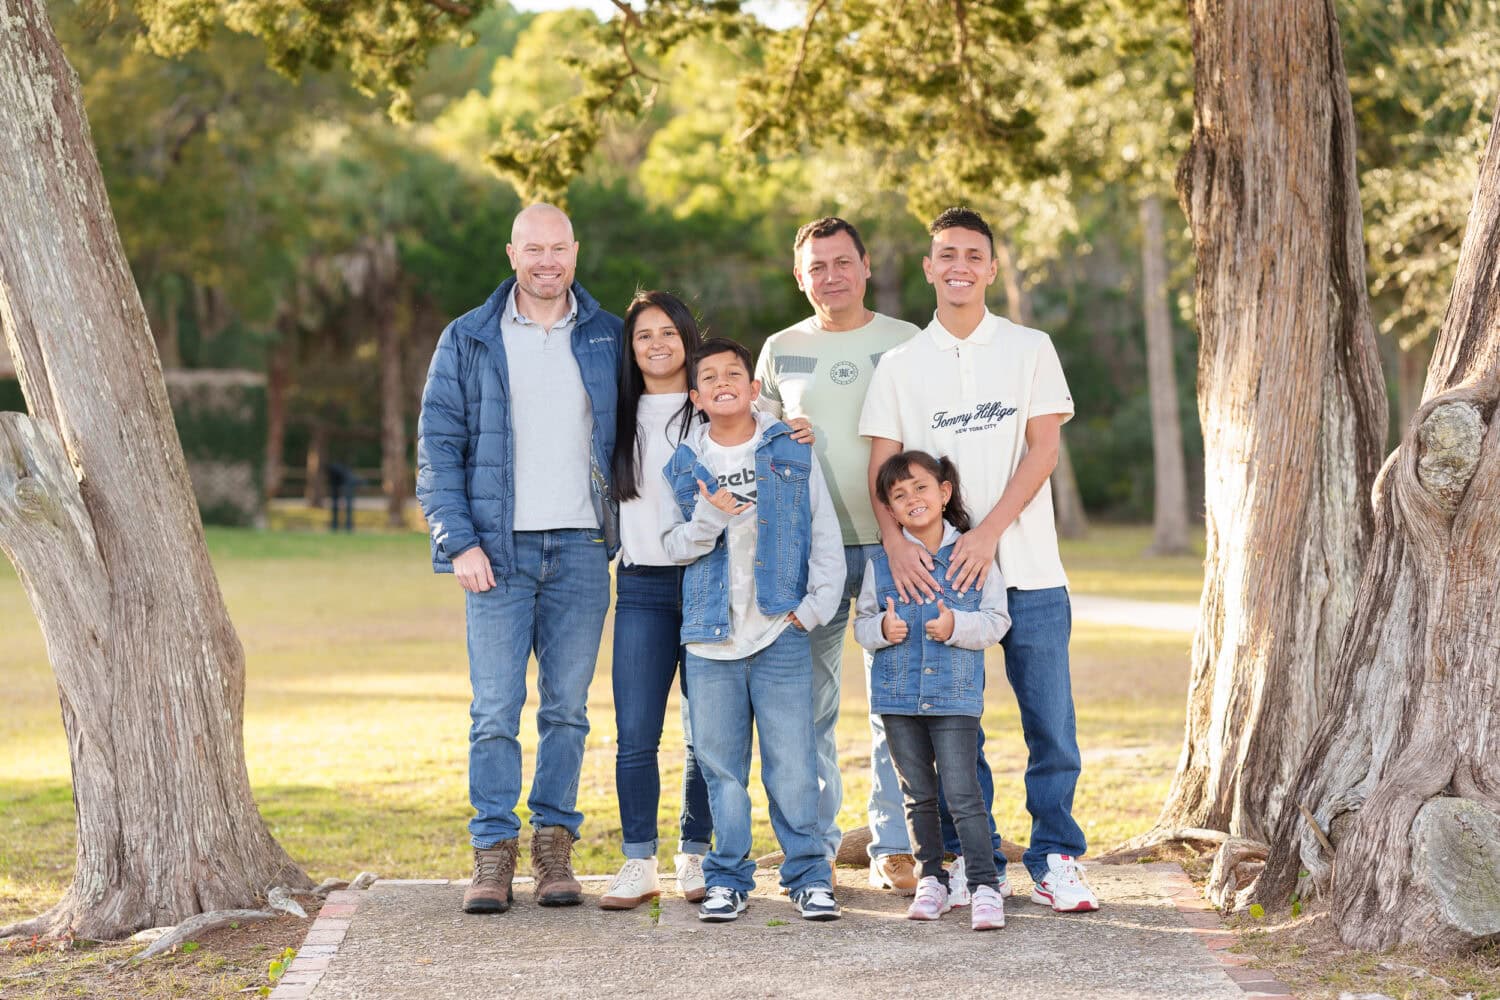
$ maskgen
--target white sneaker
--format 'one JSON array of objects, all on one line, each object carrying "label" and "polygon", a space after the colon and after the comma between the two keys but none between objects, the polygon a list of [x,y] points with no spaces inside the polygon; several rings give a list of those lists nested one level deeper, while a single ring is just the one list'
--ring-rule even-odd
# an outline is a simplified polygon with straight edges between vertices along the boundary
[{"label": "white sneaker", "polygon": [[1030,899],[1036,903],[1049,906],[1056,912],[1086,912],[1099,910],[1099,901],[1087,882],[1083,866],[1070,855],[1049,854],[1047,858],[1048,872],[1034,887]]},{"label": "white sneaker", "polygon": [[687,901],[694,903],[701,902],[706,894],[706,883],[702,868],[703,855],[678,853],[674,858],[676,869],[676,881],[679,890]]},{"label": "white sneaker", "polygon": [[964,858],[960,854],[948,868],[949,878],[949,903],[951,907],[965,907],[969,905],[971,900],[967,882]]},{"label": "white sneaker", "polygon": [[[969,906],[971,901],[967,883],[964,859],[959,855],[948,869],[950,879],[949,886],[950,902],[952,906]],[[996,890],[1002,899],[1009,898],[1013,895],[1013,890],[1007,878],[1006,873],[1002,871],[998,876],[999,881]]]},{"label": "white sneaker", "polygon": [[635,908],[647,900],[659,897],[660,893],[657,870],[657,858],[652,857],[641,859],[628,859],[599,901],[600,908],[608,910],[623,910]]}]

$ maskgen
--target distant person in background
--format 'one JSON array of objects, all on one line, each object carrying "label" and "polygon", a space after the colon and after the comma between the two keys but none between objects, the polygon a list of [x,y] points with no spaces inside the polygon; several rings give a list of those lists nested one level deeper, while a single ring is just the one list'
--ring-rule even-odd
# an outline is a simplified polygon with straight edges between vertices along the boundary
[{"label": "distant person in background", "polygon": [[616,521],[608,483],[614,441],[621,324],[574,280],[578,247],[569,218],[555,206],[536,204],[517,214],[506,253],[516,275],[502,283],[484,305],[452,322],[439,339],[427,379],[419,422],[417,494],[430,527],[434,569],[455,574],[466,595],[466,621],[472,692],[469,768],[474,871],[462,905],[470,913],[500,913],[510,908],[520,826],[515,811],[522,783],[519,731],[529,657],[535,652],[538,663],[538,745],[530,795],[531,857],[537,903],[550,906],[579,904],[582,888],[571,870],[571,851],[583,818],[575,804],[588,724],[586,706],[609,599],[609,564]]},{"label": "distant person in background", "polygon": [[329,463],[324,470],[328,483],[330,507],[330,531],[336,532],[339,528],[339,513],[341,504],[344,511],[344,526],[346,531],[352,532],[354,528],[353,516],[354,502],[357,490],[363,481],[350,467],[342,463]]},{"label": "distant person in background", "polygon": [[[1016,695],[1029,756],[1024,785],[1033,830],[1023,860],[1035,885],[1031,899],[1059,911],[1097,910],[1099,904],[1077,859],[1086,849],[1086,838],[1071,812],[1081,766],[1069,672],[1071,606],[1055,532],[1049,477],[1057,462],[1061,424],[1072,416],[1075,407],[1050,337],[990,313],[984,295],[999,273],[991,228],[976,211],[952,207],[933,220],[923,270],[937,297],[934,319],[920,335],[883,357],[867,396],[859,428],[871,440],[869,480],[893,584],[901,603],[934,601],[948,586],[963,594],[982,588],[995,564],[1004,574],[1012,626],[1002,641],[1007,677]],[[904,450],[920,450],[952,461],[962,477],[962,501],[976,522],[955,544],[941,580],[934,575],[935,559],[925,546],[904,537],[891,511],[879,502],[878,475],[885,461]],[[981,781],[986,810],[992,812],[993,783]],[[998,857],[1000,895],[1011,893]]]},{"label": "distant person in background", "polygon": [[[660,795],[659,746],[671,687],[681,672],[682,568],[668,557],[662,545],[662,510],[673,502],[670,488],[661,471],[699,415],[688,398],[687,363],[701,342],[697,324],[687,305],[664,291],[639,291],[625,311],[613,470],[613,493],[620,506],[621,553],[616,575],[612,678],[617,733],[615,774],[625,862],[599,902],[603,909],[630,909],[659,896],[657,820]],[[710,848],[713,829],[707,788],[695,757],[690,729],[687,725],[676,873],[677,888],[689,902],[701,902],[706,892],[701,861]]]}]

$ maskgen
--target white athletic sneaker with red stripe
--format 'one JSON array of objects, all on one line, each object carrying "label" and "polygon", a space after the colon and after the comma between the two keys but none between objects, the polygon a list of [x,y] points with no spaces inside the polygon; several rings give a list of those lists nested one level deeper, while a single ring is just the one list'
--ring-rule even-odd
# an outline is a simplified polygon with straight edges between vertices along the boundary
[{"label": "white athletic sneaker with red stripe", "polygon": [[1030,899],[1036,903],[1049,906],[1056,912],[1084,912],[1099,910],[1099,901],[1087,882],[1082,864],[1069,855],[1049,854],[1047,858],[1048,872],[1034,887]]}]

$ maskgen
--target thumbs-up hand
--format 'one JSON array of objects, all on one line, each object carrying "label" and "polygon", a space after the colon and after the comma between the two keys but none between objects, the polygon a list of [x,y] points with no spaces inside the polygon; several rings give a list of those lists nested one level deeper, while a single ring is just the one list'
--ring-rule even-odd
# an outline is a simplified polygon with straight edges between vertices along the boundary
[{"label": "thumbs-up hand", "polygon": [[938,599],[938,606],[939,613],[937,617],[926,623],[925,630],[928,637],[935,641],[945,642],[953,635],[955,620],[952,610],[948,609],[942,599]]},{"label": "thumbs-up hand", "polygon": [[892,643],[900,643],[906,639],[909,631],[907,624],[897,614],[893,597],[888,597],[886,603],[886,612],[882,617],[882,633],[885,639]]}]

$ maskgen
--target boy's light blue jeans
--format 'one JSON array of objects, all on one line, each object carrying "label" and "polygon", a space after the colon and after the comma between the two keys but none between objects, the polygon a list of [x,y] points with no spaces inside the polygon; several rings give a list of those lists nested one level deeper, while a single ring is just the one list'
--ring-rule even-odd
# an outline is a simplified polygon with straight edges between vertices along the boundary
[{"label": "boy's light blue jeans", "polygon": [[707,780],[715,842],[703,865],[706,883],[750,892],[754,887],[749,784],[753,725],[759,736],[763,782],[767,795],[772,826],[785,857],[780,869],[782,884],[793,892],[817,882],[832,887],[832,872],[818,829],[818,778],[813,736],[811,658],[808,634],[790,624],[770,646],[742,660],[713,660],[686,653],[686,666],[691,724],[697,761]]},{"label": "boy's light blue jeans", "polygon": [[[829,858],[836,856],[842,838],[838,820],[843,794],[836,730],[840,712],[843,649],[852,601],[860,592],[868,559],[881,548],[877,545],[845,545],[846,569],[845,591],[835,617],[810,633],[812,656],[813,714],[819,785],[818,825]],[[872,835],[870,855],[908,851],[901,795],[879,717],[872,715],[870,822]],[[861,650],[868,675],[870,654]]]},{"label": "boy's light blue jeans", "polygon": [[526,667],[534,649],[538,662],[537,760],[528,801],[533,826],[563,826],[576,838],[583,818],[575,807],[588,723],[586,708],[609,600],[607,549],[598,530],[566,529],[514,534],[516,570],[485,593],[466,593],[466,626],[472,691],[469,769],[471,803],[476,812],[468,827],[474,847],[489,847],[518,836],[520,827],[515,811],[522,787],[521,748],[517,737],[526,696]]}]

